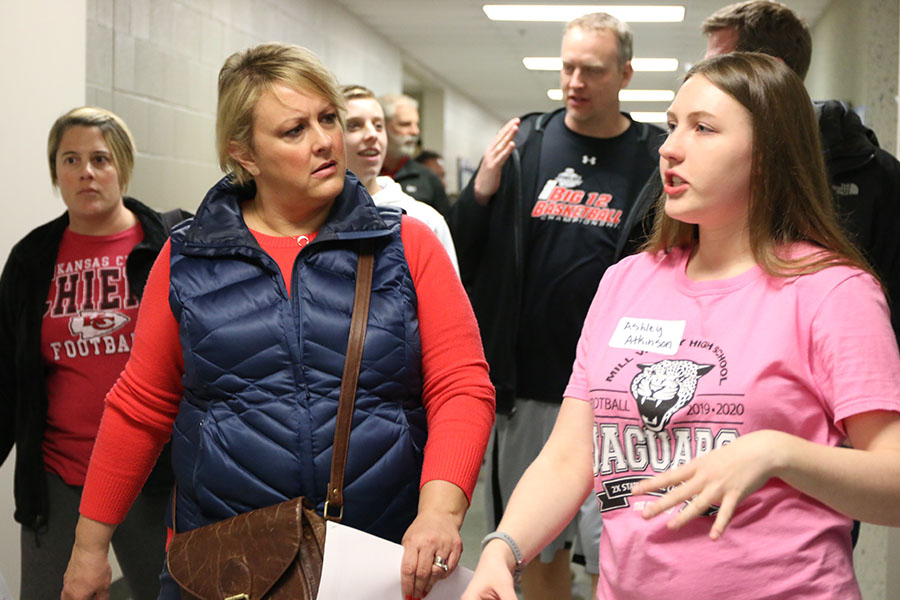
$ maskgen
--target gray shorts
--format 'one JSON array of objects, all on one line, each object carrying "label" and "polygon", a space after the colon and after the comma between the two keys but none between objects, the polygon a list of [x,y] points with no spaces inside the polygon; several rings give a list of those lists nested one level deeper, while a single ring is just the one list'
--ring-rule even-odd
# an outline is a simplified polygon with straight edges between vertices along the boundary
[{"label": "gray shorts", "polygon": [[[487,452],[486,469],[487,478],[486,495],[487,506],[486,515],[491,531],[496,528],[516,484],[526,469],[537,456],[551,433],[560,405],[525,399],[516,399],[513,415],[497,414],[494,432]],[[549,563],[560,549],[572,547],[575,554],[584,556],[586,572],[599,575],[599,543],[602,527],[602,522],[596,497],[590,493],[573,520],[560,535],[548,544],[540,553],[541,562]]]}]

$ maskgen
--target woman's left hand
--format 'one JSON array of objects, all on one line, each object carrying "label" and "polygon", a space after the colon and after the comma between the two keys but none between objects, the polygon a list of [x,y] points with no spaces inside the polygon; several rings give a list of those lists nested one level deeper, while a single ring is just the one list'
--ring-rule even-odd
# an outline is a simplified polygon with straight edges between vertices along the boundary
[{"label": "woman's left hand", "polygon": [[421,490],[417,517],[404,534],[402,541],[404,552],[401,564],[402,592],[405,600],[417,600],[423,598],[437,581],[449,575],[457,567],[462,551],[462,542],[459,532],[468,504],[465,494],[457,485],[444,481],[434,480],[426,483]]},{"label": "woman's left hand", "polygon": [[668,529],[677,530],[691,520],[702,515],[711,507],[718,506],[718,512],[709,537],[715,541],[721,536],[732,518],[737,507],[746,497],[763,486],[775,472],[780,454],[779,445],[783,440],[784,433],[768,430],[760,430],[740,437],[733,442],[667,472],[639,483],[632,488],[632,496],[641,495],[676,486],[658,500],[647,504],[641,514],[646,520],[688,501],[688,505],[667,522]]}]

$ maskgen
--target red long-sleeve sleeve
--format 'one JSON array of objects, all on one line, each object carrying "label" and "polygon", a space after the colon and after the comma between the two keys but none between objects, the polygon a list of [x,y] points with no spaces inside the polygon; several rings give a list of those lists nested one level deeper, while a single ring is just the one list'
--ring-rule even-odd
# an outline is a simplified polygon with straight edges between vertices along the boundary
[{"label": "red long-sleeve sleeve", "polygon": [[427,416],[428,432],[421,484],[437,479],[449,481],[462,488],[470,502],[494,418],[494,388],[490,381],[487,362],[484,356],[476,319],[461,282],[445,250],[433,232],[423,222],[403,216],[402,239],[418,298],[418,312],[424,381],[423,400]]},{"label": "red long-sleeve sleeve", "polygon": [[[489,378],[474,314],[446,251],[429,228],[419,221],[403,216],[401,236],[417,294],[424,383],[423,398],[429,430],[421,483],[437,479],[449,481],[463,489],[470,501],[494,417],[494,392]],[[89,467],[81,505],[81,514],[104,523],[121,523],[171,432],[182,393],[183,356],[176,323],[168,302],[170,247],[167,241],[150,273],[140,308],[131,356],[120,378],[107,397],[106,406]],[[294,243],[286,245],[278,238],[255,234],[262,248],[276,258],[290,290],[291,265],[299,249]]]}]

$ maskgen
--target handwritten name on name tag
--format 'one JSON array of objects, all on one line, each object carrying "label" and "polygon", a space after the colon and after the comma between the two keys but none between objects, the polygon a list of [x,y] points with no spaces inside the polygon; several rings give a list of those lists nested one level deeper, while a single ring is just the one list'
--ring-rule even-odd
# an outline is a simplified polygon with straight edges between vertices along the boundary
[{"label": "handwritten name on name tag", "polygon": [[685,327],[685,321],[668,321],[627,317],[622,317],[619,322],[609,342],[609,347],[618,348],[640,350],[667,355],[674,355],[679,347]]}]

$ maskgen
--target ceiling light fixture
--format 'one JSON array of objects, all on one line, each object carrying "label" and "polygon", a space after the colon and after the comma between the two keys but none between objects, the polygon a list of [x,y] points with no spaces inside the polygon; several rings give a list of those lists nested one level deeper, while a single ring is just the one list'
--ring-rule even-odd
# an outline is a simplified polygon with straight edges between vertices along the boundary
[{"label": "ceiling light fixture", "polygon": [[667,115],[663,112],[649,112],[635,111],[629,113],[635,121],[651,123],[665,123],[667,120]]},{"label": "ceiling light fixture", "polygon": [[[630,89],[625,89],[619,91],[619,100],[626,102],[669,102],[673,100],[675,95],[673,90],[652,90]],[[555,101],[561,101],[563,97],[562,89],[547,89],[547,97]]]},{"label": "ceiling light fixture", "polygon": [[633,58],[631,62],[634,70],[642,72],[672,72],[677,70],[679,66],[679,61],[675,58]]},{"label": "ceiling light fixture", "polygon": [[625,22],[683,22],[685,14],[685,7],[675,5],[661,6],[595,5],[511,5],[485,4],[483,10],[489,19],[497,21],[533,21],[566,22],[583,15],[596,12],[605,12]]},{"label": "ceiling light fixture", "polygon": [[[647,72],[676,71],[680,62],[675,58],[633,58],[631,62],[635,72]],[[525,67],[530,70],[549,71],[560,71],[562,67],[562,60],[558,57],[526,57],[521,60]]]},{"label": "ceiling light fixture", "polygon": [[620,101],[645,102],[670,102],[674,99],[675,95],[673,90],[656,89],[621,89],[618,95]]}]

